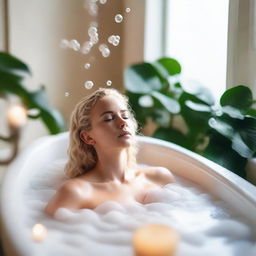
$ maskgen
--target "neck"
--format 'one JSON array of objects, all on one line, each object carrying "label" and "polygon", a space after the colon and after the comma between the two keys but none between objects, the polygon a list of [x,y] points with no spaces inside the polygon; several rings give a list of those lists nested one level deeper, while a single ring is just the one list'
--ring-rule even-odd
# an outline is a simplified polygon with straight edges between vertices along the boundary
[{"label": "neck", "polygon": [[100,176],[103,181],[110,182],[119,183],[123,183],[126,181],[127,165],[127,149],[123,149],[121,150],[111,151],[97,152],[98,158],[98,162],[96,166],[95,170]]}]

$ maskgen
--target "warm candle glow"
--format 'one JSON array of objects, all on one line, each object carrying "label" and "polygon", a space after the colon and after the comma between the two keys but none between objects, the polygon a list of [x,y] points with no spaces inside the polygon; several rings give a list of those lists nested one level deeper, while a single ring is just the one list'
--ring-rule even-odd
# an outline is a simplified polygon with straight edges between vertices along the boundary
[{"label": "warm candle glow", "polygon": [[12,127],[16,127],[16,128],[24,126],[26,122],[27,118],[27,114],[25,108],[22,107],[18,105],[14,105],[10,107],[7,114],[8,122],[8,124]]},{"label": "warm candle glow", "polygon": [[133,236],[133,243],[134,251],[136,256],[170,256],[174,255],[177,245],[179,239],[178,235],[174,230],[169,227],[165,225],[157,224],[147,225],[140,228],[136,230]]},{"label": "warm candle glow", "polygon": [[45,226],[42,224],[38,223],[34,225],[32,229],[32,236],[34,241],[38,242],[42,242],[46,238],[47,234],[47,230]]}]

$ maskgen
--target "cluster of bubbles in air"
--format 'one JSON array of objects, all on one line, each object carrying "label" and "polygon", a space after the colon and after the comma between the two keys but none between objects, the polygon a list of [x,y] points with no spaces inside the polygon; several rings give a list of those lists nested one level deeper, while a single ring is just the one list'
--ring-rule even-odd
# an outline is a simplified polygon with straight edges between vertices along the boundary
[{"label": "cluster of bubbles in air", "polygon": [[112,35],[108,38],[108,42],[114,46],[118,46],[120,41],[120,36],[118,35]]},{"label": "cluster of bubbles in air", "polygon": [[[89,39],[82,44],[81,44],[75,39],[70,40],[64,39],[61,40],[60,47],[64,49],[70,49],[75,51],[80,52],[85,55],[90,53],[94,45],[95,45],[99,42],[98,23],[94,22],[89,25],[88,31]],[[110,35],[108,38],[107,43],[101,43],[98,47],[98,49],[103,57],[106,58],[110,56],[111,52],[109,46],[106,44],[108,43],[114,46],[118,46],[120,43],[120,35]],[[97,17],[99,8],[99,4],[103,5],[107,3],[108,0],[84,0],[84,7],[92,17]],[[84,87],[87,89],[91,89],[94,85],[93,81],[89,80],[84,83]],[[123,20],[123,16],[119,13],[115,15],[114,20],[117,23],[121,23]],[[84,68],[87,70],[91,68],[91,63],[87,62],[84,64]],[[111,86],[113,81],[107,80],[105,84],[107,86]],[[130,8],[126,8],[124,12],[128,13],[132,10]],[[65,97],[67,97],[71,94],[69,92],[65,92]]]},{"label": "cluster of bubbles in air", "polygon": [[88,30],[88,34],[90,38],[90,40],[85,42],[82,47],[81,52],[84,54],[88,54],[91,50],[94,45],[98,43],[99,39],[98,28],[97,30],[96,24],[94,24],[90,26]]},{"label": "cluster of bubbles in air", "polygon": [[70,40],[64,39],[62,39],[60,43],[60,47],[64,49],[70,48],[71,49],[75,51],[79,51],[80,49],[80,44],[77,40],[73,39],[69,41]]}]

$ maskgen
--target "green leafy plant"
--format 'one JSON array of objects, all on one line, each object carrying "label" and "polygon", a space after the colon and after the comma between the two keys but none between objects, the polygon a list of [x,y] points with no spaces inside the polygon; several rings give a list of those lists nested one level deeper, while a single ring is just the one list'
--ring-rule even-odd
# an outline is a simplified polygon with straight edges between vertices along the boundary
[{"label": "green leafy plant", "polygon": [[28,116],[34,119],[41,118],[51,134],[55,134],[64,131],[64,121],[62,116],[57,110],[50,107],[47,98],[47,97],[44,85],[38,90],[32,92],[26,89],[25,85],[28,78],[31,77],[31,72],[28,66],[20,60],[13,56],[9,54],[4,52],[0,52],[0,97],[5,97],[9,94],[12,94],[18,96],[27,109],[36,109],[39,114],[33,115]]},{"label": "green leafy plant", "polygon": [[173,142],[202,155],[216,162],[243,177],[245,177],[245,166],[248,158],[256,157],[256,111],[253,107],[255,101],[249,88],[243,85],[237,86],[225,91],[218,103],[214,98],[209,90],[205,87],[195,82],[182,80],[181,75],[181,66],[177,60],[165,57],[151,63],[143,62],[128,67],[125,71],[125,83],[127,94],[138,121],[142,127],[145,127],[149,121],[153,122],[157,127],[151,136]]}]

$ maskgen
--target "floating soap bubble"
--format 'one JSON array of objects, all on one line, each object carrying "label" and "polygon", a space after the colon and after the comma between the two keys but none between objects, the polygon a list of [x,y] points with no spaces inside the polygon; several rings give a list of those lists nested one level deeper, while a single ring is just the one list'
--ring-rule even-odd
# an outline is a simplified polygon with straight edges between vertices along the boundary
[{"label": "floating soap bubble", "polygon": [[100,0],[98,1],[102,4],[104,4],[108,1],[106,0]]},{"label": "floating soap bubble", "polygon": [[73,50],[78,51],[80,50],[80,44],[77,40],[73,39],[70,41],[70,46]]},{"label": "floating soap bubble", "polygon": [[87,9],[89,14],[92,16],[97,16],[98,12],[98,9],[97,0],[96,1],[94,0],[86,0],[84,3],[84,8],[86,8]]},{"label": "floating soap bubble", "polygon": [[118,46],[119,44],[119,40],[114,40],[112,44],[115,46]]},{"label": "floating soap bubble", "polygon": [[139,99],[139,105],[143,107],[152,107],[153,105],[153,101],[152,97],[148,95],[144,95],[143,97],[142,95]]},{"label": "floating soap bubble", "polygon": [[125,9],[126,13],[128,13],[132,10],[129,8],[127,8]]},{"label": "floating soap bubble", "polygon": [[84,66],[85,69],[89,69],[91,66],[91,64],[89,63],[85,63]]},{"label": "floating soap bubble", "polygon": [[65,97],[68,97],[70,95],[69,92],[65,92],[64,96],[65,94]]},{"label": "floating soap bubble", "polygon": [[100,44],[98,48],[102,55],[102,56],[106,58],[107,57],[109,57],[110,53],[110,51],[107,45],[105,44]]},{"label": "floating soap bubble", "polygon": [[107,49],[107,45],[105,44],[100,44],[98,48],[100,52],[101,51],[102,52],[106,47]]},{"label": "floating soap bubble", "polygon": [[62,39],[60,43],[60,47],[63,49],[65,49],[69,47],[69,41],[66,39]]},{"label": "floating soap bubble", "polygon": [[88,54],[90,51],[93,45],[94,44],[90,41],[86,41],[83,45],[81,51],[83,54]]},{"label": "floating soap bubble", "polygon": [[112,81],[110,80],[109,79],[106,83],[107,86],[111,86],[112,85]]},{"label": "floating soap bubble", "polygon": [[108,42],[113,45],[115,46],[119,45],[120,40],[120,36],[116,35],[112,35],[108,38]]},{"label": "floating soap bubble", "polygon": [[86,81],[84,85],[86,89],[91,89],[94,85],[95,84],[91,81],[90,80]]},{"label": "floating soap bubble", "polygon": [[97,28],[94,26],[90,26],[88,30],[88,35],[91,37],[95,36],[95,35],[97,32]]},{"label": "floating soap bubble", "polygon": [[115,39],[115,37],[116,36],[112,35],[108,38],[108,42],[112,44],[112,43]]},{"label": "floating soap bubble", "polygon": [[107,56],[108,58],[110,54],[110,50],[107,48],[106,48],[101,52],[102,54],[102,56],[106,58]]},{"label": "floating soap bubble", "polygon": [[88,30],[88,34],[90,38],[90,41],[93,45],[97,43],[99,39],[98,32],[97,32],[98,30],[96,26],[90,26]]},{"label": "floating soap bubble", "polygon": [[123,16],[121,14],[117,14],[115,17],[115,22],[117,23],[121,23],[123,20]]},{"label": "floating soap bubble", "polygon": [[96,44],[97,43],[99,39],[98,40],[98,35],[93,37],[89,40],[94,44]]}]

